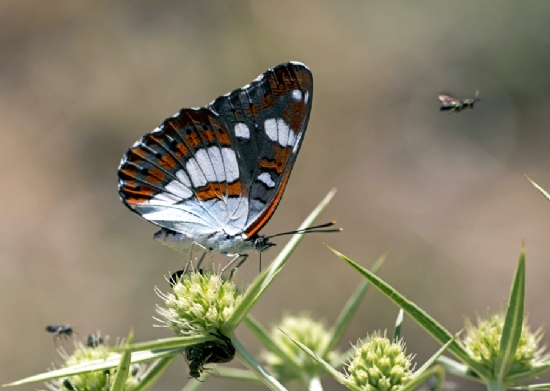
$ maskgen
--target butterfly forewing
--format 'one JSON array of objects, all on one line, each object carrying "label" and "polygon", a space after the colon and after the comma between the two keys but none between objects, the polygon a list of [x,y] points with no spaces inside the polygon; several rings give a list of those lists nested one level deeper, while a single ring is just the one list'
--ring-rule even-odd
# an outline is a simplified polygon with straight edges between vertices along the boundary
[{"label": "butterfly forewing", "polygon": [[279,202],[303,139],[310,113],[313,89],[312,75],[308,68],[298,63],[286,63],[269,70],[249,85],[217,99],[209,106],[222,117],[234,136],[238,148],[240,165],[244,173],[249,201],[246,235],[251,237],[268,221]]}]

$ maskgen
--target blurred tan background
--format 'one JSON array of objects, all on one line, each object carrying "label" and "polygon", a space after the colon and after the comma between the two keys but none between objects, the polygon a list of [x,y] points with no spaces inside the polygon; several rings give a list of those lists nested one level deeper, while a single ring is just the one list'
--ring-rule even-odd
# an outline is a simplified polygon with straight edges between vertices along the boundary
[{"label": "blurred tan background", "polygon": [[[135,327],[137,341],[170,336],[167,330],[152,327],[157,299],[152,287],[169,288],[163,275],[182,266],[182,256],[152,240],[156,227],[132,213],[118,200],[116,172],[121,156],[133,142],[184,106],[203,106],[219,96],[250,82],[269,67],[292,59],[310,66],[315,80],[313,107],[307,135],[282,202],[263,234],[293,230],[333,186],[340,191],[319,222],[337,219],[343,234],[309,235],[252,313],[269,327],[286,312],[307,311],[331,324],[361,278],[322,245],[323,240],[367,267],[389,248],[391,253],[380,275],[455,333],[462,328],[462,315],[472,316],[489,306],[497,310],[508,293],[523,239],[527,245],[527,303],[533,327],[550,323],[550,204],[527,182],[524,173],[550,190],[550,2],[456,2],[284,1],[136,2],[24,1],[0,2],[0,90],[1,177],[0,374],[1,384],[45,370],[56,357],[51,337],[43,331],[47,324],[71,324],[82,338],[97,328],[114,338]],[[398,308],[374,290],[370,292],[341,344],[342,350],[372,330],[392,328]],[[404,337],[420,364],[440,346],[409,319],[405,320]],[[438,94],[444,92],[466,99],[479,89],[481,100],[474,110],[452,115],[439,112]],[[181,357],[153,389],[175,390],[187,383],[188,368]],[[258,255],[252,255],[238,275],[239,284],[250,282],[258,273]],[[264,389],[211,377],[203,389]],[[260,348],[243,327],[238,334],[254,353]],[[480,389],[476,385],[458,380],[460,389]],[[277,247],[264,254],[265,264],[277,254]],[[332,381],[326,381],[326,390],[342,389]],[[278,238],[279,249],[287,238]]]}]

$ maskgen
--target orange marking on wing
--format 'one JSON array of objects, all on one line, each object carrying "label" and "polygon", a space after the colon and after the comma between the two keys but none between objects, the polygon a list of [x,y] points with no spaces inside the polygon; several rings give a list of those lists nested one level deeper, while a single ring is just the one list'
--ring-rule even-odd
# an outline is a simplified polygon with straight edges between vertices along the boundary
[{"label": "orange marking on wing", "polygon": [[164,173],[159,169],[155,167],[149,169],[146,178],[146,180],[154,184],[156,184],[160,183],[164,181],[165,177]]},{"label": "orange marking on wing", "polygon": [[265,97],[260,98],[260,103],[263,110],[264,108],[264,110],[272,107],[273,105],[273,97],[272,95],[268,93]]},{"label": "orange marking on wing", "polygon": [[274,161],[266,158],[260,159],[259,166],[264,169],[271,169],[275,170],[280,176],[284,170],[288,158],[292,150],[292,147],[282,147],[278,144],[275,144],[273,152],[274,154]]},{"label": "orange marking on wing", "polygon": [[222,127],[221,127],[217,130],[218,134],[218,138],[219,142],[223,145],[231,145],[231,140],[228,133],[224,126]]},{"label": "orange marking on wing", "polygon": [[280,96],[287,92],[284,84],[279,84],[275,78],[273,77],[269,77],[269,79],[268,79],[274,99],[276,102],[278,100]]},{"label": "orange marking on wing", "polygon": [[310,91],[311,89],[312,80],[310,76],[309,72],[303,71],[297,71],[296,73],[295,71],[295,76],[298,82],[301,86],[306,88],[306,90]]},{"label": "orange marking on wing", "polygon": [[147,152],[142,150],[138,148],[131,148],[128,152],[128,160],[131,162],[137,162],[141,161],[147,156]]},{"label": "orange marking on wing", "polygon": [[234,182],[228,185],[226,181],[221,182],[217,182],[211,183],[196,190],[196,195],[199,200],[205,201],[217,198],[220,199],[224,196],[246,196],[246,188],[243,187],[240,181]]},{"label": "orange marking on wing", "polygon": [[278,191],[273,200],[266,210],[255,220],[245,232],[248,237],[252,237],[265,225],[272,215],[279,203],[287,183],[291,170],[288,170],[284,178]]},{"label": "orange marking on wing", "polygon": [[210,142],[216,140],[216,137],[214,131],[211,129],[203,129],[205,130],[200,130],[200,133],[203,139],[206,141]]},{"label": "orange marking on wing", "polygon": [[[164,126],[165,130],[171,132],[173,129],[173,131],[177,132],[179,130],[183,127],[181,123],[182,122],[175,118],[170,118],[165,121]],[[172,130],[170,130],[171,127]]]},{"label": "orange marking on wing", "polygon": [[119,174],[124,180],[130,179],[130,180],[135,178],[137,174],[136,175],[136,170],[135,168],[126,166],[121,169]]},{"label": "orange marking on wing", "polygon": [[208,119],[210,123],[211,123],[214,128],[219,128],[220,126],[220,125],[215,117],[211,115],[208,115]]},{"label": "orange marking on wing", "polygon": [[180,159],[184,157],[189,153],[189,149],[187,147],[184,143],[178,143],[175,148],[174,153]]},{"label": "orange marking on wing", "polygon": [[283,119],[290,127],[297,136],[305,120],[305,112],[307,108],[306,104],[302,102],[295,102],[288,105],[284,110],[282,115]]},{"label": "orange marking on wing", "polygon": [[198,145],[202,144],[202,140],[197,132],[193,132],[188,134],[184,137],[186,143],[189,147],[193,149],[197,147]]},{"label": "orange marking on wing", "polygon": [[177,165],[177,161],[170,155],[166,154],[167,155],[164,155],[157,161],[159,165],[168,170],[172,169]]},{"label": "orange marking on wing", "polygon": [[126,200],[130,204],[135,205],[140,204],[146,202],[151,198],[154,193],[153,187],[146,185],[144,185],[139,188],[135,189],[124,187],[122,190]]},{"label": "orange marking on wing", "polygon": [[157,136],[158,135],[148,134],[150,135],[146,138],[145,143],[148,146],[162,145],[162,139]]},{"label": "orange marking on wing", "polygon": [[246,106],[246,110],[247,116],[252,117],[256,117],[260,113],[258,105],[254,103],[247,107]]},{"label": "orange marking on wing", "polygon": [[228,187],[228,191],[227,195],[230,196],[246,196],[246,189],[239,180],[235,182],[231,183]]}]

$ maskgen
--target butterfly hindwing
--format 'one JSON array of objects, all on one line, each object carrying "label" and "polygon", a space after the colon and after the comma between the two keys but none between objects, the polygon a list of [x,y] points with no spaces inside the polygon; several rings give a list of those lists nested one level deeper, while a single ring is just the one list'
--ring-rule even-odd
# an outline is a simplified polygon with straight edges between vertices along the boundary
[{"label": "butterfly hindwing", "polygon": [[209,105],[224,120],[233,136],[239,155],[239,160],[245,180],[249,202],[249,210],[245,234],[250,237],[254,235],[270,218],[281,197],[303,139],[310,113],[313,88],[312,74],[305,65],[297,63],[285,63],[268,70],[249,85],[217,99]]},{"label": "butterfly hindwing", "polygon": [[[225,124],[208,108],[200,109],[183,109],[176,115],[165,120],[158,128],[142,137],[123,157],[119,171],[119,194],[128,207],[159,226],[180,232],[192,232],[202,227],[208,231],[228,223],[245,204],[237,202],[246,195],[246,188],[241,176],[236,154]],[[237,215],[241,221],[239,225],[244,226],[246,212],[241,210]]]}]

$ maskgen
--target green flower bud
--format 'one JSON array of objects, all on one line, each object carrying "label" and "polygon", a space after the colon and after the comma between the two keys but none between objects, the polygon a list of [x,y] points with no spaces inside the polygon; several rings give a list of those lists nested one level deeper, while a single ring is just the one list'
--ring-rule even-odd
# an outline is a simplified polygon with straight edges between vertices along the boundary
[{"label": "green flower bud", "polygon": [[320,356],[326,361],[335,364],[339,353],[333,351],[322,355],[331,338],[331,334],[325,327],[323,323],[314,320],[310,317],[306,315],[298,316],[287,316],[282,319],[281,323],[274,327],[271,332],[271,338],[274,343],[289,356],[294,357],[294,361],[298,364],[300,373],[295,373],[296,368],[287,364],[284,357],[279,356],[276,352],[262,352],[265,361],[272,369],[277,374],[280,379],[289,380],[298,378],[320,376],[326,373],[321,366],[294,343],[294,342],[281,332],[281,329],[291,337],[307,346],[315,353]]},{"label": "green flower bud", "polygon": [[164,294],[156,289],[158,295],[163,299],[166,308],[158,306],[157,313],[165,319],[161,320],[179,336],[188,336],[198,334],[206,334],[218,332],[223,324],[229,319],[242,299],[242,295],[234,283],[225,279],[211,271],[204,271],[198,272],[186,272],[172,285],[173,293]]},{"label": "green flower bud", "polygon": [[410,368],[412,356],[406,356],[404,343],[402,341],[398,343],[392,343],[385,335],[381,337],[380,333],[375,333],[367,338],[366,342],[360,341],[355,347],[355,354],[351,359],[347,368],[348,380],[364,390],[373,391],[395,391],[400,389],[413,378],[413,374]]},{"label": "green flower bud", "polygon": [[[113,378],[116,368],[108,369],[80,374],[59,379],[53,380],[46,385],[53,391],[106,391],[110,390]],[[60,349],[60,354],[64,361],[63,367],[71,366],[97,360],[103,360],[115,356],[120,356],[120,354],[110,351],[108,347],[103,344],[103,339],[99,337],[93,340],[94,343],[90,343],[90,337],[86,345],[79,341],[75,341],[75,351],[69,356],[64,350]],[[145,371],[146,366],[142,364],[133,364],[127,377],[124,389],[127,391],[132,391],[138,386]]]},{"label": "green flower bud", "polygon": [[[495,368],[500,348],[500,343],[505,320],[505,311],[503,310],[498,313],[492,315],[488,310],[485,317],[477,317],[477,326],[474,326],[468,317],[465,320],[465,328],[466,332],[463,341],[464,347],[472,358],[490,368]],[[545,347],[540,347],[539,344],[543,335],[543,331],[540,327],[536,332],[531,332],[526,319],[524,319],[522,330],[518,346],[510,372],[515,372],[531,368],[547,358],[547,354],[544,354]]]}]

